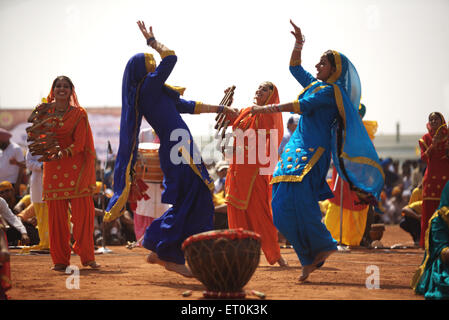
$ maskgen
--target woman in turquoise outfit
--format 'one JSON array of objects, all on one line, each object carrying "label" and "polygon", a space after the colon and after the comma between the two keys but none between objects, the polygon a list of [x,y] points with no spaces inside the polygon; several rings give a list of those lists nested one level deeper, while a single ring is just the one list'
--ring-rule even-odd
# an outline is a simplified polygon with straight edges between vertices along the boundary
[{"label": "woman in turquoise outfit", "polygon": [[185,265],[184,255],[181,246],[185,239],[194,234],[212,230],[214,209],[212,198],[214,182],[209,175],[187,125],[181,117],[181,112],[190,114],[222,112],[233,115],[234,109],[226,106],[210,105],[180,98],[184,89],[170,86],[165,83],[176,63],[177,57],[174,52],[156,40],[151,27],[147,30],[143,22],[139,21],[138,25],[148,44],[160,54],[162,60],[157,67],[153,55],[146,53],[139,53],[130,58],[125,68],[122,85],[122,110],[120,128],[120,142],[114,172],[114,194],[109,203],[105,216],[105,221],[109,221],[121,215],[128,199],[131,189],[133,177],[133,168],[136,161],[138,149],[138,135],[143,117],[155,131],[160,140],[159,155],[160,165],[164,175],[161,202],[173,205],[161,217],[156,220],[146,229],[142,245],[152,252],[147,257],[147,262],[160,264],[170,271],[176,272],[184,276],[191,277],[191,273]]},{"label": "woman in turquoise outfit", "polygon": [[423,295],[427,299],[449,299],[449,181],[445,186],[442,192],[439,207],[429,221],[429,227],[425,235],[425,253],[422,265],[417,270],[412,280],[412,287],[417,294]]},{"label": "woman in turquoise outfit", "polygon": [[290,71],[294,77],[304,88],[296,101],[262,108],[254,106],[252,112],[291,112],[301,114],[300,122],[286,146],[273,175],[273,198],[272,203],[274,224],[292,245],[303,267],[299,281],[305,281],[314,270],[322,266],[329,255],[337,250],[337,244],[321,221],[322,217],[318,201],[334,197],[326,181],[326,176],[330,165],[331,157],[341,177],[350,184],[352,189],[357,191],[363,201],[376,202],[380,195],[384,179],[378,156],[358,114],[358,108],[360,104],[361,86],[357,71],[349,60],[341,53],[334,51],[325,52],[316,66],[317,72],[316,78],[301,67],[301,52],[304,41],[300,28],[291,22],[294,29],[292,33],[296,39],[290,62]]}]

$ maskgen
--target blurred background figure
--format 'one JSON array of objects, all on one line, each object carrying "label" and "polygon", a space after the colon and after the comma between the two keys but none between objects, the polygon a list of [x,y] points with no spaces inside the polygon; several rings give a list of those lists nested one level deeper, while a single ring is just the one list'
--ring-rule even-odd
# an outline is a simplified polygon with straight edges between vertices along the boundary
[{"label": "blurred background figure", "polygon": [[289,141],[299,122],[299,116],[297,115],[292,115],[288,120],[287,125],[287,129],[284,134],[280,145],[278,150],[278,154],[281,155],[288,141]]},{"label": "blurred background figure", "polygon": [[225,200],[226,196],[226,192],[225,188],[226,176],[229,168],[229,164],[227,160],[222,160],[216,163],[215,170],[215,174],[218,176],[214,183],[215,187],[213,196],[213,200],[215,209],[214,218],[214,229],[218,230],[223,229],[227,229],[228,227],[227,204]]},{"label": "blurred background figure", "polygon": [[19,145],[9,139],[12,137],[11,133],[1,127],[0,129],[0,181],[9,181],[13,185],[14,195],[18,201],[20,197],[20,187],[23,178],[25,174],[25,160],[24,153]]}]

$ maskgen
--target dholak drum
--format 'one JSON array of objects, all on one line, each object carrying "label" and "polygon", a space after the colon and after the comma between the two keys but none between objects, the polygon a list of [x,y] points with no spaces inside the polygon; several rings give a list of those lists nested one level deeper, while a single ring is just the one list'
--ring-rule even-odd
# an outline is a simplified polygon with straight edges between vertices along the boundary
[{"label": "dholak drum", "polygon": [[184,241],[182,247],[187,261],[192,273],[207,289],[203,294],[205,298],[244,298],[246,295],[243,289],[254,273],[259,263],[261,246],[260,234],[241,229],[235,229],[217,230],[201,233],[191,236]]},{"label": "dholak drum", "polygon": [[138,155],[135,167],[136,171],[136,176],[140,178],[145,181],[154,182],[163,182],[163,173],[160,166],[159,154],[158,152],[160,144],[158,143],[140,143],[138,147]]}]

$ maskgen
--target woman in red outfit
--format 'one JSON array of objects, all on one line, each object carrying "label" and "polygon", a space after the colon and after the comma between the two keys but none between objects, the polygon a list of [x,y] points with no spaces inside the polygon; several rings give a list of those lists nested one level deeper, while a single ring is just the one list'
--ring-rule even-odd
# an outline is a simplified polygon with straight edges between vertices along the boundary
[{"label": "woman in red outfit", "polygon": [[425,246],[424,240],[426,231],[428,227],[428,221],[439,206],[441,193],[449,178],[449,161],[448,154],[449,146],[447,125],[442,114],[438,112],[434,112],[429,115],[429,121],[427,125],[428,133],[423,136],[419,141],[421,152],[421,159],[428,165],[423,180],[423,199],[421,223],[420,245],[423,249]]},{"label": "woman in red outfit", "polygon": [[[228,206],[228,222],[229,228],[241,228],[255,232],[261,235],[261,247],[269,264],[277,263],[282,266],[287,266],[286,261],[282,258],[278,241],[278,232],[273,222],[271,203],[272,193],[270,182],[274,168],[278,160],[277,152],[283,136],[283,122],[281,113],[261,114],[253,115],[250,107],[241,110],[239,115],[233,122],[233,132],[236,139],[234,146],[234,158],[228,170],[225,183],[226,189],[226,202]],[[279,102],[279,97],[277,89],[271,82],[264,82],[259,87],[254,98],[256,104],[262,106]],[[243,140],[239,140],[239,136],[244,136]],[[269,170],[272,161],[273,170]],[[266,141],[261,141],[262,136]],[[278,141],[270,141],[274,138]]]},{"label": "woman in red outfit", "polygon": [[59,76],[53,82],[50,93],[47,99],[48,115],[54,125],[47,131],[54,133],[60,150],[55,157],[44,163],[43,172],[43,198],[47,202],[49,210],[49,224],[50,252],[54,265],[53,269],[59,271],[65,271],[66,267],[70,265],[71,247],[70,242],[71,234],[68,221],[69,217],[68,212],[70,203],[70,220],[73,226],[72,232],[74,240],[73,251],[80,256],[82,265],[98,269],[99,265],[95,262],[93,233],[95,212],[93,200],[93,194],[96,188],[95,171],[95,152],[93,138],[86,111],[79,105],[72,80],[65,76]]}]

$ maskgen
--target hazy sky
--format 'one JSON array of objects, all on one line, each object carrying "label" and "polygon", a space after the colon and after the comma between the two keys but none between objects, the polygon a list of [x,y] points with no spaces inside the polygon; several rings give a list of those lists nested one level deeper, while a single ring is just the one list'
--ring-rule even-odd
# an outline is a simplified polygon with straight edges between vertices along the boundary
[{"label": "hazy sky", "polygon": [[[345,0],[294,1],[290,0],[267,1],[225,0],[176,0],[166,1],[126,0],[122,1],[88,0],[71,1],[67,0],[0,0],[0,108],[33,107],[48,93],[53,79],[62,74],[69,76],[74,82],[81,105],[85,107],[121,106],[121,81],[124,68],[129,58],[137,52],[154,52],[146,46],[135,21],[142,20],[152,26],[156,37],[178,55],[178,61],[167,83],[187,87],[185,98],[213,104],[221,102],[225,87],[236,85],[234,107],[245,107],[251,104],[254,93],[260,83],[266,80],[274,82],[279,89],[281,102],[293,101],[302,88],[289,73],[288,66],[294,38],[291,34],[290,18],[301,27],[306,39],[303,51],[303,66],[315,76],[315,66],[324,50],[333,49],[344,53],[358,69],[362,84],[362,101],[367,107],[366,119],[379,121],[378,135],[395,133],[396,122],[400,122],[402,133],[424,133],[428,115],[431,111],[441,111],[449,121],[449,0]],[[186,115],[186,120],[194,134],[200,134],[213,125],[213,115]]]}]

